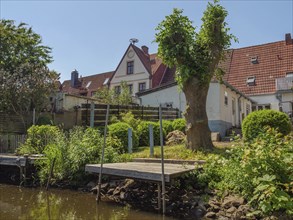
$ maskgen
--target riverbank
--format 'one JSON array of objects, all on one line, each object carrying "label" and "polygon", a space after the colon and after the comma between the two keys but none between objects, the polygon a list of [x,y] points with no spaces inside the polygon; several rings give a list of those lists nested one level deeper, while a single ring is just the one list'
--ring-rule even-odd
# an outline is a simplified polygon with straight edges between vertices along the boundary
[{"label": "riverbank", "polygon": [[[257,219],[255,218],[246,216],[252,209],[247,205],[245,200],[242,197],[230,195],[226,195],[221,199],[217,199],[216,193],[207,189],[203,189],[195,184],[189,184],[193,180],[189,178],[180,178],[176,183],[171,186],[166,186],[166,215],[181,219]],[[133,207],[131,208],[154,212],[158,212],[158,191],[157,184],[153,183],[148,183],[131,179],[119,179],[106,182],[101,186],[102,199],[114,201],[121,204]],[[94,193],[97,193],[96,182],[89,182],[86,189]]]}]

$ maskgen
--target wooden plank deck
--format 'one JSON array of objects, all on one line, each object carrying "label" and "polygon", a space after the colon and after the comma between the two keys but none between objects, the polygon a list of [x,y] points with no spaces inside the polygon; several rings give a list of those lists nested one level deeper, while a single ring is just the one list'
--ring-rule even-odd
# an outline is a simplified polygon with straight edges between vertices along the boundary
[{"label": "wooden plank deck", "polygon": [[[103,165],[103,174],[108,175],[144,180],[157,182],[161,182],[161,163],[139,162],[127,162],[125,163],[111,163]],[[188,165],[176,164],[166,163],[164,167],[165,177],[165,182],[170,183],[172,179],[189,172],[195,169],[195,165]],[[100,174],[100,164],[87,164],[85,168],[85,172]]]},{"label": "wooden plank deck", "polygon": [[27,157],[22,156],[18,156],[9,154],[0,154],[0,165],[15,166],[22,166],[22,167],[26,166],[26,161],[27,159],[29,164],[34,164],[35,160],[42,159],[44,159],[38,156],[39,157],[30,157],[32,156],[25,158]]}]

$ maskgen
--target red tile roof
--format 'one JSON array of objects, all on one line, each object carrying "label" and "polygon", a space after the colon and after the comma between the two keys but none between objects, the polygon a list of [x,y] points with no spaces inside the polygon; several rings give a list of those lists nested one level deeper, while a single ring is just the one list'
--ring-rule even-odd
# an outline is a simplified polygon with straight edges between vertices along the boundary
[{"label": "red tile roof", "polygon": [[[223,79],[243,93],[247,95],[254,95],[276,93],[275,83],[275,79],[285,77],[287,72],[293,72],[293,43],[287,45],[285,41],[277,42],[254,46],[236,49],[233,50],[231,60],[230,69],[226,74]],[[252,77],[253,75],[255,78],[255,85],[249,86],[247,84],[247,77]],[[254,65],[251,61],[251,57],[257,57],[258,63]]]},{"label": "red tile roof", "polygon": [[84,77],[80,78],[79,77],[80,84],[81,85],[75,88],[71,87],[71,81],[69,80],[67,80],[63,82],[61,90],[64,92],[69,94],[80,95],[88,96],[88,97],[92,96],[92,93],[96,91],[103,86],[103,84],[108,77],[110,79],[114,73],[113,71],[110,72],[102,73]]}]

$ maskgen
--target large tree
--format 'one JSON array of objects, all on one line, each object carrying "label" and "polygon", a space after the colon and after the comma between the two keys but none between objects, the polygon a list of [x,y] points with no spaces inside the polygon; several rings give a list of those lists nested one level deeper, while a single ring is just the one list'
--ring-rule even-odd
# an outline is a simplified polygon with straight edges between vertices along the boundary
[{"label": "large tree", "polygon": [[205,148],[209,149],[213,148],[211,137],[211,133],[208,126],[208,120],[206,110],[206,101],[210,82],[213,76],[217,76],[220,80],[223,72],[218,66],[219,62],[224,58],[224,52],[231,44],[232,39],[237,40],[233,35],[228,33],[229,29],[225,20],[227,12],[216,0],[212,3],[208,3],[207,7],[203,15],[201,28],[197,34],[194,27],[188,17],[182,15],[183,10],[174,9],[172,14],[166,17],[157,27],[156,41],[159,47],[158,52],[164,63],[170,67],[176,66],[176,78],[179,85],[182,89],[186,97],[186,109],[185,116],[187,123],[187,147],[193,149]]},{"label": "large tree", "polygon": [[32,28],[23,23],[15,25],[14,21],[8,20],[0,20],[0,104],[0,111],[8,113],[14,112],[21,117],[25,128],[29,125],[27,119],[28,113],[32,111],[33,107],[38,112],[45,108],[49,100],[49,96],[54,91],[59,75],[55,72],[48,69],[47,65],[52,62],[51,54],[51,48],[43,45],[42,44],[41,36],[35,33]]}]

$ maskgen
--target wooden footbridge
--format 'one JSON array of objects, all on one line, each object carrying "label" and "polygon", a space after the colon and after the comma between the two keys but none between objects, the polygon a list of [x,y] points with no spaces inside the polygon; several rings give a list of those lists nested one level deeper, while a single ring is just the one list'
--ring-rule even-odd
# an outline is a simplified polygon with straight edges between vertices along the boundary
[{"label": "wooden footbridge", "polygon": [[[103,165],[103,175],[115,176],[147,181],[154,182],[161,182],[162,178],[161,161],[160,159],[148,159],[138,158],[133,160],[133,162],[117,163],[111,163]],[[166,183],[171,183],[173,179],[182,175],[190,172],[195,169],[195,164],[201,164],[205,161],[195,161],[173,160],[164,160],[165,164],[164,170],[165,168],[164,177]],[[87,164],[85,168],[86,173],[87,172],[96,174],[100,174],[100,164]]]}]

